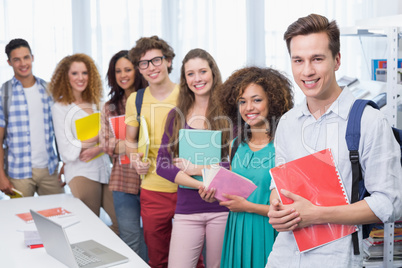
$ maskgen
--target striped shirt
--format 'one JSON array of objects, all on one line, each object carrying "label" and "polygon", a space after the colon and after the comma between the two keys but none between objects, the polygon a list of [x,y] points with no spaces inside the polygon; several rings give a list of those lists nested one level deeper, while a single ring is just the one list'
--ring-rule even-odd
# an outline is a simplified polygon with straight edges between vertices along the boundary
[{"label": "striped shirt", "polygon": [[[25,94],[21,82],[14,77],[12,79],[12,90],[11,103],[9,109],[7,132],[5,139],[5,144],[8,148],[8,176],[15,179],[21,179],[32,178],[31,145],[32,142],[30,132],[28,106]],[[49,174],[53,174],[55,171],[58,164],[58,160],[53,147],[54,137],[54,131],[52,122],[51,109],[53,102],[51,97],[46,92],[46,83],[44,80],[35,77],[36,83],[39,89],[41,95],[42,107],[44,116],[45,136],[46,151],[48,155],[48,164]],[[2,102],[2,96],[0,93],[0,127],[5,127],[5,121]]]},{"label": "striped shirt", "polygon": [[[119,156],[114,153],[115,147],[119,140],[115,139],[111,128],[109,122],[109,118],[114,116],[118,116],[117,112],[113,105],[108,102],[104,105],[101,114],[101,129],[99,137],[100,139],[100,143],[105,153],[112,157],[113,165],[110,178],[109,185],[109,189],[112,191],[118,191],[133,194],[138,194],[140,186],[140,179],[134,167],[130,167],[130,164],[125,164],[121,165],[119,162]],[[127,100],[125,96],[123,96],[122,102],[118,104],[121,106],[119,107],[123,114],[125,113],[126,101]]]}]

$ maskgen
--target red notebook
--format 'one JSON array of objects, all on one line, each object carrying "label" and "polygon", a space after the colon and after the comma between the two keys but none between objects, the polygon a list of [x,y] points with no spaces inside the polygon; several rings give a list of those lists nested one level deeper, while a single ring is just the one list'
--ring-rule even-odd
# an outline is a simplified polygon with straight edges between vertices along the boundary
[{"label": "red notebook", "polygon": [[216,188],[215,198],[221,201],[225,201],[230,200],[222,196],[223,193],[241,196],[246,199],[250,196],[250,195],[257,187],[252,181],[238,174],[219,166],[209,169],[203,169],[203,179],[204,185],[208,188]]},{"label": "red notebook", "polygon": [[[294,202],[281,194],[280,190],[284,189],[303,197],[307,199],[315,205],[320,206],[329,206],[348,205],[349,201],[344,189],[343,184],[336,167],[330,149],[325,150],[306,156],[276,167],[270,170],[271,175],[276,185],[276,189],[283,204],[290,204]],[[353,225],[326,224],[314,225],[293,231],[300,253],[328,243],[346,236],[358,230],[357,227]]]},{"label": "red notebook", "polygon": [[[55,208],[48,209],[37,211],[37,212],[42,215],[49,218],[58,217],[74,215],[71,212],[61,207],[57,207]],[[28,223],[33,222],[33,220],[32,216],[30,212],[25,212],[27,213],[22,213],[16,214],[17,216],[23,220]]]},{"label": "red notebook", "polygon": [[[125,116],[126,115],[119,115],[121,116],[110,117],[109,120],[110,126],[111,126],[114,137],[120,140],[125,140],[126,131]],[[119,156],[119,160],[120,164],[130,164],[130,161],[127,155],[123,154]]]}]

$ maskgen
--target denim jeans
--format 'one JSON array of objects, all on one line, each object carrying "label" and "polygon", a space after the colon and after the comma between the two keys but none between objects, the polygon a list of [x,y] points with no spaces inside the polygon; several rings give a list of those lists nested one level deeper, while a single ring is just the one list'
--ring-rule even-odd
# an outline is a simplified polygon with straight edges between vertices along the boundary
[{"label": "denim jeans", "polygon": [[143,231],[140,225],[140,195],[131,194],[117,191],[113,191],[113,198],[115,210],[116,215],[119,229],[120,238],[135,252],[143,259],[146,261],[146,251],[143,234]]}]

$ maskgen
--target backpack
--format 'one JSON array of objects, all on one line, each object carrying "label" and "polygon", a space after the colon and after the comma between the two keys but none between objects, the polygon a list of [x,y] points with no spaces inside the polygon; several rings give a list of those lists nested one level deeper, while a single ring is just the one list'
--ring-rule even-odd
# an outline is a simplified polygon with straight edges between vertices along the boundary
[{"label": "backpack", "polygon": [[[349,153],[350,159],[352,167],[352,186],[351,203],[354,203],[360,200],[369,195],[365,187],[362,175],[361,166],[359,162],[359,154],[358,150],[360,138],[361,124],[361,118],[365,107],[368,105],[372,106],[374,108],[379,110],[377,104],[372,101],[368,100],[358,99],[354,103],[350,112],[345,136]],[[392,128],[394,135],[400,146],[401,152],[402,154],[402,130],[394,128]],[[352,234],[352,239],[354,250],[354,254],[357,255],[359,254],[359,249],[357,232]],[[372,225],[363,225],[363,238],[367,238],[371,229]],[[401,159],[401,165],[402,163],[402,157]]]},{"label": "backpack", "polygon": [[140,117],[142,106],[143,99],[145,90],[145,88],[141,88],[143,89],[139,89],[137,92],[135,103],[137,112],[137,120],[140,125]]}]

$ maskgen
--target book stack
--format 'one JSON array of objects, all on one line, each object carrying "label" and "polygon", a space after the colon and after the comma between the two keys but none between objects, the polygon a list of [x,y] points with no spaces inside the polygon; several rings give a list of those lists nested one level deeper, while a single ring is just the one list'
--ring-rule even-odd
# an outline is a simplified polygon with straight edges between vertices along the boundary
[{"label": "book stack", "polygon": [[[383,224],[377,224],[372,230],[369,235],[369,237],[363,240],[363,249],[365,256],[365,260],[370,261],[382,261],[383,257],[384,249],[384,231]],[[402,260],[402,222],[396,222],[394,230],[394,260]]]},{"label": "book stack", "polygon": [[[371,62],[372,76],[371,74],[372,80],[379,81],[387,82],[387,60],[385,59],[372,59]],[[397,62],[398,70],[398,76],[397,83],[401,83],[402,79],[402,59],[398,59],[398,64]]]},{"label": "book stack", "polygon": [[25,246],[30,248],[31,249],[43,247],[43,244],[40,236],[38,232],[39,231],[26,231],[28,230],[24,231],[24,240]]}]

